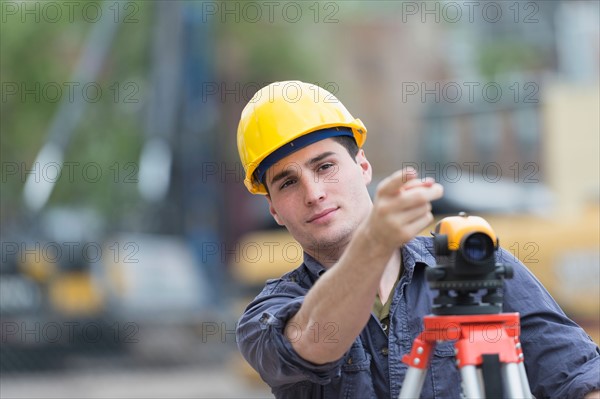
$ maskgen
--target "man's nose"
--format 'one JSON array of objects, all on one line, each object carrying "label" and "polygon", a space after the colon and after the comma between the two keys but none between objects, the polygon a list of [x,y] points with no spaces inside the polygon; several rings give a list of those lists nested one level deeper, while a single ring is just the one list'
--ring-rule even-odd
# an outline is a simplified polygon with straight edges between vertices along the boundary
[{"label": "man's nose", "polygon": [[306,205],[313,205],[325,199],[326,197],[326,193],[324,187],[323,181],[322,181],[316,177],[314,178],[307,178],[304,184],[305,201]]}]

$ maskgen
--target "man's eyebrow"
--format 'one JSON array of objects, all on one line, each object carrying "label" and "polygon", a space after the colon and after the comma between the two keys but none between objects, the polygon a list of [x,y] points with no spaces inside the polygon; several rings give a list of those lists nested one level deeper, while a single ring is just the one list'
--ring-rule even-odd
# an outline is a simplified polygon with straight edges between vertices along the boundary
[{"label": "man's eyebrow", "polygon": [[336,153],[332,151],[327,151],[309,160],[305,163],[305,166],[309,167],[332,155],[335,155]]},{"label": "man's eyebrow", "polygon": [[[308,160],[305,164],[305,166],[309,167],[332,155],[335,155],[336,153],[332,151],[327,151],[314,157]],[[271,180],[271,185],[274,185],[274,183],[285,178],[294,173],[292,168],[287,168],[273,176]]]},{"label": "man's eyebrow", "polygon": [[273,176],[273,177],[271,180],[271,186],[273,186],[275,182],[276,182],[283,179],[292,174],[292,170],[291,172],[290,168],[287,168],[282,171]]}]

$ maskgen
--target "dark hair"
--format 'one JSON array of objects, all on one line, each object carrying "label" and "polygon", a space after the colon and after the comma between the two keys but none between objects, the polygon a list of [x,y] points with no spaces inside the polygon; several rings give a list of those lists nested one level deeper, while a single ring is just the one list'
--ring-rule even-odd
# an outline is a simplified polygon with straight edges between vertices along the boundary
[{"label": "dark hair", "polygon": [[355,159],[359,149],[354,138],[349,136],[335,136],[331,138],[344,147],[347,151],[353,160],[354,159]]}]

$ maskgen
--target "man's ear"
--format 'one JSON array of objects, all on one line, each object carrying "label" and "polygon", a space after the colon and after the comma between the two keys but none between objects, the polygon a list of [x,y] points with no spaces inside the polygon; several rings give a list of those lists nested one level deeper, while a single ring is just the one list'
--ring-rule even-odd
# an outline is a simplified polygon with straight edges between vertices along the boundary
[{"label": "man's ear", "polygon": [[367,186],[372,180],[372,168],[370,163],[366,157],[363,149],[359,149],[359,150],[355,158],[356,162],[361,168],[363,176],[363,180]]},{"label": "man's ear", "polygon": [[269,206],[269,211],[272,216],[278,225],[283,226],[285,225],[281,222],[281,221],[274,207],[271,199],[269,195],[266,195],[265,198],[267,199]]}]

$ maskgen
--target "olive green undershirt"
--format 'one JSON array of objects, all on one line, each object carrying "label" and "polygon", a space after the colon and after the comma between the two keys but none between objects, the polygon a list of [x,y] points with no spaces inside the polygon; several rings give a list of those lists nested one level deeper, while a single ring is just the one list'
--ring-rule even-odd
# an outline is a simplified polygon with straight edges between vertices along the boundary
[{"label": "olive green undershirt", "polygon": [[378,292],[377,294],[373,306],[372,310],[375,316],[381,321],[384,319],[389,317],[389,313],[393,295],[400,279],[397,279],[389,295],[385,304],[382,303]]},{"label": "olive green undershirt", "polygon": [[386,334],[388,333],[390,308],[395,291],[398,284],[400,280],[403,269],[401,265],[400,272],[393,287],[392,288],[390,293],[385,304],[382,303],[378,292],[375,299],[372,309],[373,314],[379,319]]}]

